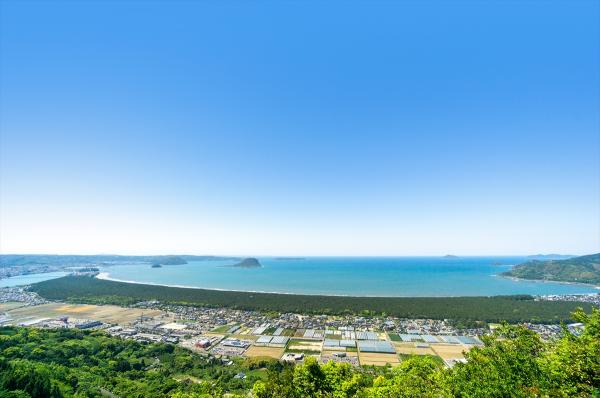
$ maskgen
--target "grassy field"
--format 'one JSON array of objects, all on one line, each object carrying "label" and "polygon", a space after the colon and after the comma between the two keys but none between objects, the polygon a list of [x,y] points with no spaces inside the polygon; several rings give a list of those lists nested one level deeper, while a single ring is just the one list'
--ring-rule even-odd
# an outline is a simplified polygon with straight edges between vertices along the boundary
[{"label": "grassy field", "polygon": [[267,369],[262,368],[260,369],[256,369],[247,371],[246,374],[249,377],[253,376],[260,379],[265,380],[268,378],[268,374]]},{"label": "grassy field", "polygon": [[16,308],[23,307],[25,306],[25,303],[21,302],[7,302],[3,303],[0,303],[0,311],[5,311],[12,310]]},{"label": "grassy field", "polygon": [[[435,355],[426,354],[436,361],[440,366],[444,366],[445,363],[444,362],[439,356]],[[399,354],[399,355],[401,362],[409,359],[413,357],[414,357],[414,355],[408,354]]]},{"label": "grassy field", "polygon": [[225,333],[234,325],[222,325],[215,328],[210,332],[214,333]]},{"label": "grassy field", "polygon": [[405,318],[452,319],[465,325],[476,320],[491,322],[503,321],[514,322],[530,321],[548,323],[555,323],[571,320],[571,313],[578,307],[591,312],[591,304],[561,301],[536,301],[530,296],[460,297],[356,297],[278,294],[224,291],[135,284],[103,280],[84,276],[69,276],[33,284],[32,289],[47,299],[100,304],[128,305],[136,302],[156,299],[162,302],[182,304],[233,308],[249,310],[328,314],[352,314],[375,315],[385,314]]},{"label": "grassy field", "polygon": [[388,335],[391,341],[398,342],[402,341],[401,337],[398,334],[394,333],[388,333]]},{"label": "grassy field", "polygon": [[287,348],[284,353],[304,354],[307,356],[311,355],[314,356],[318,357],[321,353],[321,351],[306,349],[297,349]]}]

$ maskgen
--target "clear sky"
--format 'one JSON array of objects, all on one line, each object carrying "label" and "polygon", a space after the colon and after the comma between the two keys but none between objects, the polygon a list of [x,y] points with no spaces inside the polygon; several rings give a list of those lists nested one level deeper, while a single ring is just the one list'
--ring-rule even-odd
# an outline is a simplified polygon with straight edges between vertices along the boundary
[{"label": "clear sky", "polygon": [[587,253],[600,252],[600,1],[512,1],[280,2],[6,1],[0,2],[0,253],[159,253],[293,255],[387,255]]}]

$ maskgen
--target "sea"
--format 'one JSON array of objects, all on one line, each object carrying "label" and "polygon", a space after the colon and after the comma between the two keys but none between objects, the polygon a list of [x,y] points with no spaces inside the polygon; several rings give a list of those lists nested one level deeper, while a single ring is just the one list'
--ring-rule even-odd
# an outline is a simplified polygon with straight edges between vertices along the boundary
[{"label": "sea", "polygon": [[58,278],[69,274],[66,272],[49,272],[47,273],[36,273],[24,275],[20,275],[8,278],[0,279],[0,288],[5,287],[13,287],[17,286],[28,285],[43,281]]},{"label": "sea", "polygon": [[[208,289],[299,294],[311,294],[357,296],[418,297],[451,296],[483,296],[525,294],[538,295],[599,293],[599,288],[588,285],[552,282],[520,280],[499,276],[514,265],[527,261],[528,257],[461,257],[455,258],[433,257],[321,257],[289,258],[259,257],[262,268],[247,268],[229,267],[237,260],[215,260],[193,261],[183,265],[165,265],[160,268],[152,268],[149,264],[131,263],[100,267],[99,278],[126,282]],[[66,272],[47,273],[22,275],[0,280],[0,287],[22,286],[64,276]]]},{"label": "sea", "polygon": [[498,275],[517,264],[527,261],[527,257],[462,257],[454,258],[432,257],[323,257],[289,258],[259,257],[262,268],[248,268],[228,267],[236,260],[220,260],[194,261],[184,265],[165,265],[160,268],[153,268],[148,264],[127,264],[102,267],[100,278],[139,283],[224,290],[263,292],[357,296],[388,296],[393,297],[414,296],[483,296],[525,294],[538,295],[600,293],[595,286],[551,282],[516,280]]}]

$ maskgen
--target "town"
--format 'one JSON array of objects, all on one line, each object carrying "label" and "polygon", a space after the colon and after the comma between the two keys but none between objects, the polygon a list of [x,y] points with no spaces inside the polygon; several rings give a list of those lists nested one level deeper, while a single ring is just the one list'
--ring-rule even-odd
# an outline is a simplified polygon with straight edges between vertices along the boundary
[{"label": "town", "polygon": [[[412,355],[430,355],[438,358],[448,367],[465,360],[464,353],[474,347],[483,345],[481,338],[501,325],[495,324],[484,324],[476,328],[458,328],[448,320],[420,319],[403,319],[392,317],[343,316],[265,313],[224,308],[199,307],[167,304],[156,301],[139,302],[129,307],[51,302],[22,287],[0,288],[0,326],[9,325],[44,328],[100,329],[113,336],[144,342],[159,342],[176,344],[203,355],[219,357],[226,363],[233,357],[269,357],[288,362],[302,363],[307,356],[313,356],[323,363],[330,361],[350,363],[355,366],[364,365],[386,366],[399,364],[404,357]],[[525,326],[536,332],[545,340],[555,339],[563,333],[562,325],[526,323]],[[600,293],[587,295],[539,296],[539,300],[563,300],[587,302],[600,307]],[[572,333],[579,333],[581,324],[565,325]]]}]

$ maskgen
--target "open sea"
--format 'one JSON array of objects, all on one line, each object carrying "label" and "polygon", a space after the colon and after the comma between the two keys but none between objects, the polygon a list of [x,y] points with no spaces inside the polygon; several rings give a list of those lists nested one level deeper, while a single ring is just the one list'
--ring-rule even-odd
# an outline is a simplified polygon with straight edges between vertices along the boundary
[{"label": "open sea", "polygon": [[184,265],[166,265],[161,268],[153,268],[149,265],[131,264],[102,267],[100,277],[114,280],[163,285],[229,290],[264,292],[364,296],[477,296],[523,294],[541,295],[556,294],[599,293],[595,287],[584,285],[514,280],[497,275],[515,265],[528,260],[524,257],[465,257],[455,258],[421,257],[309,257],[301,259],[259,258],[263,268],[222,267],[237,262],[233,260],[194,261]]}]

